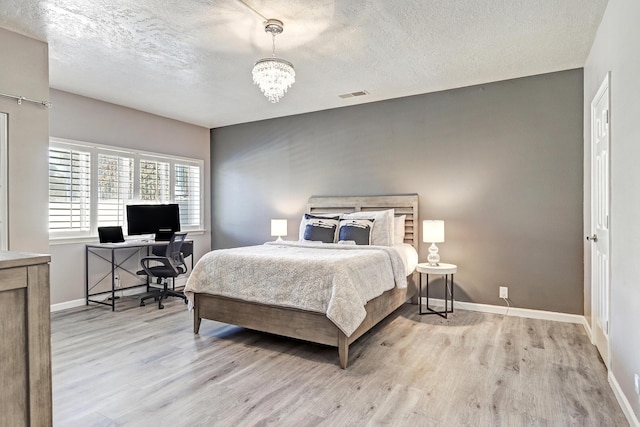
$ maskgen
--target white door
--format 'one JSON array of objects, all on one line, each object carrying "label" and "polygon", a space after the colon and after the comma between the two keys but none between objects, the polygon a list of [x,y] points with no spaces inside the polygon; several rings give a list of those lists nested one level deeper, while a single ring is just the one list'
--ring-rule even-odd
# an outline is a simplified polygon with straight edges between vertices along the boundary
[{"label": "white door", "polygon": [[609,153],[610,143],[609,73],[607,75],[591,104],[591,197],[591,236],[587,237],[592,243],[591,259],[592,265],[591,279],[592,299],[592,340],[598,349],[607,368],[609,367],[609,338],[610,276],[609,238],[610,220],[610,206],[609,193],[610,186]]}]

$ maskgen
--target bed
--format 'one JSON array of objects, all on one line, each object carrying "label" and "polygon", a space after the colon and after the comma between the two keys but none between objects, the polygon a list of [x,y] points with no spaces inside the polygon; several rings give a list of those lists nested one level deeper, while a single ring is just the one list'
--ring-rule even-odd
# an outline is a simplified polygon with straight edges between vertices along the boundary
[{"label": "bed", "polygon": [[[348,366],[349,345],[415,295],[416,289],[416,272],[407,277],[406,287],[394,286],[365,303],[362,321],[355,327],[340,327],[324,313],[313,310],[282,306],[239,298],[227,295],[216,295],[200,291],[190,282],[195,282],[193,273],[189,280],[185,289],[194,312],[194,333],[198,334],[202,318],[240,326],[251,329],[321,344],[337,347],[340,366],[344,369]],[[404,242],[418,249],[418,194],[409,195],[328,197],[311,197],[308,202],[307,213],[314,215],[340,213],[379,211],[393,209],[396,217],[404,216]],[[287,245],[276,245],[285,251]],[[193,271],[198,272],[198,264]],[[260,251],[268,249],[255,248]],[[203,262],[204,258],[197,263]]]}]

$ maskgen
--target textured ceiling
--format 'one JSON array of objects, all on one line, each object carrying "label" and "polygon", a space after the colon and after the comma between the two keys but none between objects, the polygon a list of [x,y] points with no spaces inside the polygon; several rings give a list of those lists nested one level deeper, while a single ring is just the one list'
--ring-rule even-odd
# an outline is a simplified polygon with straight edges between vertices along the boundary
[{"label": "textured ceiling", "polygon": [[[50,59],[50,83],[51,87],[211,128],[441,90],[573,68],[583,67],[606,5],[606,0],[315,0],[63,0],[0,0],[0,26],[48,42]],[[263,31],[263,17],[283,20],[286,31],[276,38],[277,56],[292,62],[297,74],[296,83],[278,104],[271,104],[251,82],[251,68],[255,61],[270,54],[272,38]],[[337,95],[363,90],[370,92],[367,96],[343,99]],[[0,91],[12,92],[0,82]]]}]

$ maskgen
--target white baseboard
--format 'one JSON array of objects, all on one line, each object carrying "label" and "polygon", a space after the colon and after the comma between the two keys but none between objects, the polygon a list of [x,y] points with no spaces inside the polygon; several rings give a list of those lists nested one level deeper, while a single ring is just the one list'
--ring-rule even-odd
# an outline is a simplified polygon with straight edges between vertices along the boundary
[{"label": "white baseboard", "polygon": [[631,427],[640,427],[640,421],[633,411],[631,404],[622,391],[619,384],[616,379],[611,370],[609,370],[608,377],[609,383],[620,406]]},{"label": "white baseboard", "polygon": [[[79,299],[51,305],[50,311],[54,312],[77,307],[85,306],[87,300],[83,299]],[[139,294],[146,292],[146,288],[142,287],[139,288],[127,289],[123,291],[119,290],[116,290],[116,296],[129,296]],[[90,298],[100,301],[101,300],[105,300],[110,297],[110,293],[104,293],[106,294],[97,295]]]},{"label": "white baseboard", "polygon": [[[86,300],[83,297],[82,299],[78,299],[55,304],[51,304],[50,311],[53,312],[83,306],[86,304]],[[140,294],[146,292],[145,288],[141,286],[141,287],[129,289],[123,290],[125,291],[116,290],[116,295],[121,295],[128,296]],[[182,287],[186,285],[187,277],[180,277],[176,279],[175,284],[176,287]],[[110,297],[110,294],[106,293],[102,295],[94,297],[92,298],[99,300],[101,296],[104,299]]]},{"label": "white baseboard", "polygon": [[591,328],[591,326],[586,317],[583,317],[584,321],[583,322],[583,326],[589,338],[591,343],[595,345],[595,344]]},{"label": "white baseboard", "polygon": [[63,310],[77,307],[84,306],[86,302],[84,298],[81,299],[73,300],[55,304],[51,304],[50,311],[54,312]]},{"label": "white baseboard", "polygon": [[[459,309],[519,317],[557,321],[571,323],[575,323],[584,325],[586,322],[584,316],[579,315],[555,312],[511,307],[490,305],[457,301],[454,300],[454,309]],[[429,305],[444,307],[444,299],[439,299],[429,298]],[[422,302],[426,303],[426,298],[422,297]]]}]

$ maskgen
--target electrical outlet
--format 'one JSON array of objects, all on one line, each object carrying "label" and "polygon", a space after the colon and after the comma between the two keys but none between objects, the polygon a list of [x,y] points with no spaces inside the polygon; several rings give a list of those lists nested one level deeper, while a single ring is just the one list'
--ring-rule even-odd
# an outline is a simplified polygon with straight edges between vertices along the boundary
[{"label": "electrical outlet", "polygon": [[640,396],[640,376],[637,374],[634,375],[635,390],[637,395]]},{"label": "electrical outlet", "polygon": [[502,286],[500,287],[499,288],[499,298],[504,299],[508,299],[508,287],[504,287]]}]

